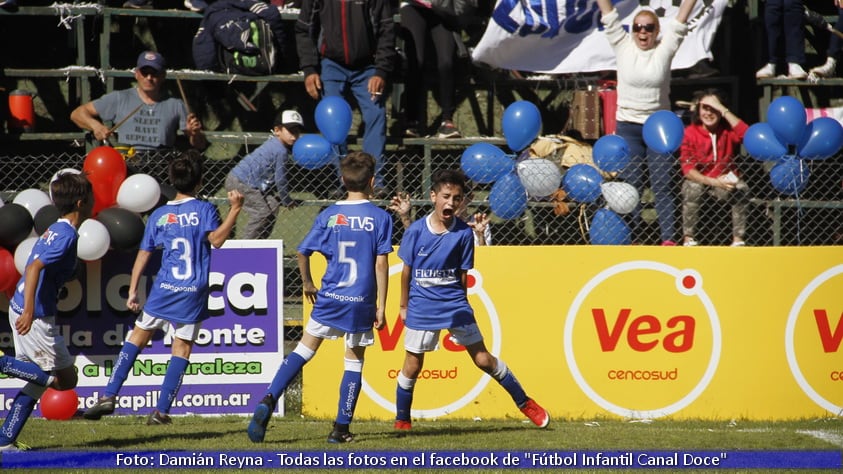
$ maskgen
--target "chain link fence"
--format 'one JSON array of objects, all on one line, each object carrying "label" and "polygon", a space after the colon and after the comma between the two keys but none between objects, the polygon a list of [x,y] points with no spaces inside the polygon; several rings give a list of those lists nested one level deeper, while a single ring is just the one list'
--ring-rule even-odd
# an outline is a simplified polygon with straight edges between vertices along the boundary
[{"label": "chain link fence", "polygon": [[[843,167],[838,156],[824,161],[806,161],[802,163],[808,174],[808,184],[795,196],[782,194],[771,184],[769,163],[743,156],[738,158],[738,166],[749,189],[749,200],[746,210],[746,244],[752,246],[843,245]],[[589,203],[578,203],[569,199],[529,198],[524,212],[517,218],[502,219],[491,213],[489,198],[493,184],[475,184],[473,198],[467,212],[490,212],[493,245],[590,245],[590,227],[596,213],[608,204],[603,194]],[[315,170],[305,169],[291,160],[288,164],[288,177],[291,195],[300,204],[293,208],[281,208],[271,239],[283,239],[285,247],[285,313],[290,320],[301,321],[300,284],[295,264],[295,249],[310,227],[318,212],[333,202],[339,184],[335,168],[331,165]],[[390,192],[387,198],[375,201],[384,208],[389,207],[389,197],[396,192],[408,192],[413,202],[412,218],[419,218],[432,210],[429,198],[430,170],[459,167],[463,147],[446,146],[440,149],[409,147],[388,151],[385,168],[386,185]],[[0,196],[5,203],[13,202],[19,192],[33,188],[47,191],[49,180],[58,171],[67,168],[82,169],[86,154],[83,150],[37,155],[0,156]],[[709,196],[701,206],[695,239],[702,245],[729,245],[732,240],[732,205]],[[224,184],[226,175],[250,148],[246,146],[236,158],[206,161],[205,179],[200,195],[218,205],[222,213],[227,212]],[[643,245],[658,245],[661,241],[653,194],[647,188],[640,195],[640,224],[632,233],[632,242]],[[130,172],[146,172],[164,183],[169,154],[138,155],[128,161]],[[677,162],[672,187],[676,237],[681,246],[682,224],[681,174]],[[287,327],[287,340],[300,338],[301,327],[293,323]],[[397,218],[393,243],[399,244],[403,231]],[[240,214],[238,229],[242,229],[248,216]],[[642,160],[632,160],[628,167],[643,167]],[[632,223],[630,214],[621,218]]]}]

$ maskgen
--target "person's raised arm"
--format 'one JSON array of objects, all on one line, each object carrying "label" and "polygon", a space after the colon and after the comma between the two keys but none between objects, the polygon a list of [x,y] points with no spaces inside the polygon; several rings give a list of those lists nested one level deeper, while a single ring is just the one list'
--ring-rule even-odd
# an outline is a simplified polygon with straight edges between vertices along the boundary
[{"label": "person's raised arm", "polygon": [[220,248],[228,238],[236,222],[237,217],[241,211],[244,200],[244,196],[237,190],[232,190],[227,193],[230,206],[229,212],[219,227],[208,234],[208,241],[216,248]]},{"label": "person's raised arm", "polygon": [[611,0],[597,0],[597,4],[602,14],[605,15],[611,12],[614,8],[614,7]]},{"label": "person's raised arm", "polygon": [[675,16],[675,20],[681,23],[686,23],[690,15],[693,10],[697,0],[683,0],[679,8],[677,15]]}]

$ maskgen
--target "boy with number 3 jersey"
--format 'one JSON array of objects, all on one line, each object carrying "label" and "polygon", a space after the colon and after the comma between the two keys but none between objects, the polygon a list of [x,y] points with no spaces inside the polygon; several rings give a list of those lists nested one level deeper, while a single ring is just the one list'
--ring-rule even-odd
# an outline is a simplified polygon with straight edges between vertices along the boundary
[{"label": "boy with number 3 jersey", "polygon": [[538,427],[545,428],[550,420],[548,413],[527,395],[516,378],[503,361],[487,351],[467,297],[467,273],[474,265],[474,240],[472,228],[455,216],[465,196],[465,176],[459,170],[440,170],[433,174],[430,196],[435,211],[425,217],[416,221],[406,230],[397,254],[404,263],[401,280],[400,315],[405,322],[405,361],[397,377],[395,430],[410,430],[414,386],[423,366],[425,352],[436,351],[441,329],[449,329],[451,340],[464,346],[476,366],[496,380],[510,395],[520,410]]},{"label": "boy with number 3 jersey", "polygon": [[[265,396],[257,406],[247,431],[250,440],[257,443],[264,440],[267,425],[277,401],[292,380],[315,354],[323,340],[343,337],[345,342],[344,371],[340,386],[338,411],[334,426],[326,441],[333,443],[345,443],[354,440],[349,430],[362,385],[362,371],[365,348],[375,343],[373,329],[380,329],[385,326],[384,308],[387,295],[388,273],[388,255],[391,251],[392,221],[390,215],[367,200],[373,189],[375,176],[375,158],[364,152],[351,152],[340,163],[343,184],[348,192],[347,199],[336,203],[322,211],[317,217],[311,229],[298,248],[298,263],[302,279],[304,295],[314,306],[299,344],[282,362]],[[310,257],[315,252],[322,253],[328,262],[320,290],[315,287],[310,271]]]},{"label": "boy with number 3 jersey", "polygon": [[171,424],[172,420],[168,414],[180,387],[184,373],[188,365],[193,344],[201,328],[202,322],[209,317],[208,308],[211,245],[220,248],[229,236],[243,204],[243,194],[235,190],[228,192],[230,210],[222,224],[215,205],[194,198],[202,183],[202,158],[197,150],[189,150],[171,162],[169,166],[170,181],[177,191],[175,199],[157,209],[150,215],[132,271],[126,307],[137,313],[142,307],[138,295],[139,281],[155,248],[162,248],[161,266],[142,312],[118,356],[103,397],[83,414],[86,419],[99,420],[101,416],[113,413],[116,405],[116,397],[131,370],[138,355],[158,329],[173,331],[172,354],[164,379],[156,408],[147,419],[147,425]]}]

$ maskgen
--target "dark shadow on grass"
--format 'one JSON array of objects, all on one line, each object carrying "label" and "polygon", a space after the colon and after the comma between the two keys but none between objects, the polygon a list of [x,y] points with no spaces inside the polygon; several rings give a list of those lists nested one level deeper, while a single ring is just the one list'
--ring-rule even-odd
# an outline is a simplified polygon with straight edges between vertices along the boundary
[{"label": "dark shadow on grass", "polygon": [[[199,439],[221,438],[241,432],[245,438],[245,428],[210,431],[173,432],[162,426],[146,426],[144,418],[139,418],[137,426],[126,425],[126,430],[133,433],[132,437],[116,438],[111,436],[96,440],[94,444],[87,442],[81,442],[77,444],[69,445],[65,443],[51,445],[37,446],[38,450],[60,449],[65,450],[74,448],[117,449],[136,449],[145,444],[169,441],[180,438]],[[176,423],[170,427],[180,428]],[[138,431],[143,432],[141,436]]]}]

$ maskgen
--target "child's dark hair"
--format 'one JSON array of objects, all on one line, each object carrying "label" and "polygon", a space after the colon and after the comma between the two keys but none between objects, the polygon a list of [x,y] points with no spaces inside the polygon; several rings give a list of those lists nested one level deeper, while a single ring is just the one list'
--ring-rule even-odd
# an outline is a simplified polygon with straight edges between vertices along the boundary
[{"label": "child's dark hair", "polygon": [[709,88],[702,90],[694,92],[693,101],[694,107],[691,119],[693,124],[698,125],[702,123],[700,117],[700,101],[703,97],[710,96],[715,96],[724,106],[728,107],[729,105],[724,93],[722,90],[715,88]]},{"label": "child's dark hair", "polygon": [[92,185],[85,174],[69,172],[63,172],[58,174],[57,178],[50,183],[50,193],[54,204],[57,208],[61,217],[77,210],[79,201],[86,203],[94,200]]},{"label": "child's dark hair", "polygon": [[434,192],[438,192],[444,184],[459,185],[464,194],[467,192],[466,178],[463,172],[457,169],[446,169],[444,170],[438,170],[433,173],[431,188]]},{"label": "child's dark hair", "polygon": [[375,172],[375,157],[365,152],[357,151],[349,153],[340,161],[340,170],[346,189],[351,192],[365,192]]},{"label": "child's dark hair", "polygon": [[203,174],[203,158],[200,152],[194,149],[189,149],[171,161],[169,165],[169,176],[170,182],[177,191],[183,194],[193,194],[197,189],[202,180]]}]

